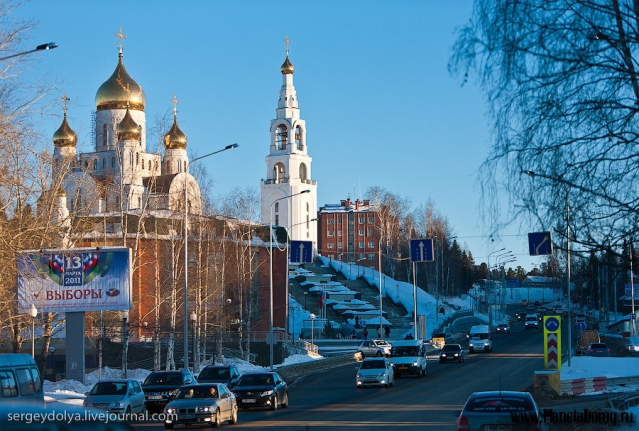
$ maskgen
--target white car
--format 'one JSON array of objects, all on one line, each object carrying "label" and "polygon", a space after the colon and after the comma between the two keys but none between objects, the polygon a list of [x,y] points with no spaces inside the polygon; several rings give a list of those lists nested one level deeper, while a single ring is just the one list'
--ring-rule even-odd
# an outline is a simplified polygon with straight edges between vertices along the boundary
[{"label": "white car", "polygon": [[127,413],[144,413],[146,409],[145,402],[145,395],[138,381],[131,379],[123,380],[103,380],[96,383],[93,387],[90,392],[86,393],[86,397],[83,402],[83,406],[89,408],[93,408],[116,414]]},{"label": "white car", "polygon": [[510,333],[510,326],[506,323],[502,323],[498,325],[496,329],[497,333]]},{"label": "white car", "polygon": [[531,329],[538,329],[539,327],[539,317],[535,314],[527,314],[525,320],[525,328],[526,330]]},{"label": "white car", "polygon": [[384,340],[375,339],[373,340],[363,340],[358,347],[358,353],[363,357],[380,357],[384,356],[389,357],[391,351],[392,345]]},{"label": "white car", "polygon": [[362,361],[358,369],[356,377],[356,385],[358,389],[360,389],[366,386],[383,386],[388,387],[394,385],[394,372],[390,362],[387,358],[381,357],[383,358],[367,358]]}]

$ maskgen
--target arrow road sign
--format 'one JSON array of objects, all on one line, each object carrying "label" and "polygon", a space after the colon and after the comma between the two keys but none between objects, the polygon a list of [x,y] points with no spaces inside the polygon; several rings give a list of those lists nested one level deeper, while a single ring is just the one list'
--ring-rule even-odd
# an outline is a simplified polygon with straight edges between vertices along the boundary
[{"label": "arrow road sign", "polygon": [[577,324],[577,330],[580,332],[582,332],[587,329],[585,328],[587,327],[586,322],[582,321],[579,321]]},{"label": "arrow road sign", "polygon": [[433,238],[427,238],[425,239],[419,239],[411,240],[410,244],[411,252],[411,262],[430,262],[434,261]]},{"label": "arrow road sign", "polygon": [[529,252],[530,256],[548,255],[552,254],[552,243],[551,232],[548,231],[544,232],[534,232],[528,234],[529,244]]},{"label": "arrow road sign", "polygon": [[556,332],[560,325],[558,319],[554,317],[548,317],[545,321],[545,328],[550,332]]},{"label": "arrow road sign", "polygon": [[312,241],[291,241],[290,249],[291,251],[291,262],[298,263],[312,263]]}]

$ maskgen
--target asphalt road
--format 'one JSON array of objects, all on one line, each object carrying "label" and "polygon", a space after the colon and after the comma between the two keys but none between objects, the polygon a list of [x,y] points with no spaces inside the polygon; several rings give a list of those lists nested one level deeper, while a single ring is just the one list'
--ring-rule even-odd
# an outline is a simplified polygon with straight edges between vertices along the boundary
[{"label": "asphalt road", "polygon": [[[303,377],[289,387],[290,408],[273,411],[241,411],[238,424],[231,429],[251,429],[272,428],[292,430],[313,430],[334,429],[367,430],[374,428],[392,428],[446,431],[455,429],[456,415],[472,392],[488,390],[524,390],[530,386],[533,380],[533,371],[543,369],[542,331],[524,331],[523,322],[514,323],[511,334],[493,334],[493,353],[467,354],[465,363],[439,364],[436,355],[429,358],[426,378],[404,377],[397,380],[394,387],[356,389],[355,382],[356,366],[350,365]],[[135,428],[155,430],[163,429],[162,424],[136,424]],[[188,429],[198,429],[194,426]]]}]

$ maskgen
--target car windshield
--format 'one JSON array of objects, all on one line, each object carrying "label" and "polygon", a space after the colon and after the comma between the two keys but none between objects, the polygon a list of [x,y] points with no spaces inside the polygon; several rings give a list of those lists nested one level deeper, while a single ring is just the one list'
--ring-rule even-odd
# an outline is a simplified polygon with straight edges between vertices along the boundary
[{"label": "car windshield", "polygon": [[366,361],[362,362],[360,369],[384,369],[385,367],[385,362],[382,360],[369,360],[371,361]]},{"label": "car windshield", "polygon": [[238,383],[239,386],[250,386],[273,385],[273,377],[269,374],[255,374],[251,375],[246,375],[241,377]]},{"label": "car windshield", "polygon": [[513,412],[534,411],[534,408],[531,402],[525,398],[505,395],[503,396],[484,396],[472,398],[468,401],[464,409],[465,410],[471,412],[483,413],[504,412]]},{"label": "car windshield", "polygon": [[182,384],[182,377],[181,373],[152,373],[144,380],[143,386],[148,386],[152,385],[161,386],[178,386]]},{"label": "car windshield", "polygon": [[445,345],[442,349],[442,351],[456,351],[460,350],[460,345],[450,344],[449,345]]},{"label": "car windshield", "polygon": [[226,380],[229,378],[230,372],[228,368],[205,368],[199,373],[198,379],[215,379]]},{"label": "car windshield", "polygon": [[126,395],[127,389],[127,382],[99,382],[94,386],[90,392],[90,395]]},{"label": "car windshield", "polygon": [[387,346],[390,344],[383,340],[375,340],[375,344],[379,346]]},{"label": "car windshield", "polygon": [[487,339],[489,336],[489,334],[485,333],[480,333],[478,334],[471,334],[472,338],[476,340],[479,339]]},{"label": "car windshield", "polygon": [[438,333],[434,335],[433,338],[445,338],[446,333]]},{"label": "car windshield", "polygon": [[214,386],[203,386],[189,387],[184,387],[179,390],[177,394],[176,399],[181,399],[204,398],[217,398],[217,388]]},{"label": "car windshield", "polygon": [[418,347],[416,346],[394,346],[391,350],[391,356],[417,356],[419,351]]},{"label": "car windshield", "polygon": [[593,343],[592,345],[591,343],[591,348],[602,349],[607,349],[607,345],[602,343]]}]

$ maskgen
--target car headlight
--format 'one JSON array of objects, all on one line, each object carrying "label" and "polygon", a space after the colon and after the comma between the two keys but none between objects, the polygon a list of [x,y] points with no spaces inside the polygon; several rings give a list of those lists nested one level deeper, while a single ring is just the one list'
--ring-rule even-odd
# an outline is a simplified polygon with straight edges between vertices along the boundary
[{"label": "car headlight", "polygon": [[457,354],[456,352],[454,355],[455,357],[459,355]]},{"label": "car headlight", "polygon": [[441,353],[441,357],[446,357],[447,355],[445,353]]},{"label": "car headlight", "polygon": [[121,401],[117,401],[112,403],[112,407],[117,408],[124,408],[125,406],[125,402]]},{"label": "car headlight", "polygon": [[209,406],[199,406],[201,407],[197,407],[196,411],[199,413],[204,413],[211,412],[215,411],[215,407]]},{"label": "car headlight", "polygon": [[175,413],[175,409],[173,408],[166,408],[165,411],[166,414],[171,415]]},{"label": "car headlight", "polygon": [[419,365],[418,364],[417,361],[414,361],[412,365],[415,366]]},{"label": "car headlight", "polygon": [[269,390],[262,392],[261,396],[263,397],[265,396],[269,396],[273,394],[273,390]]}]

